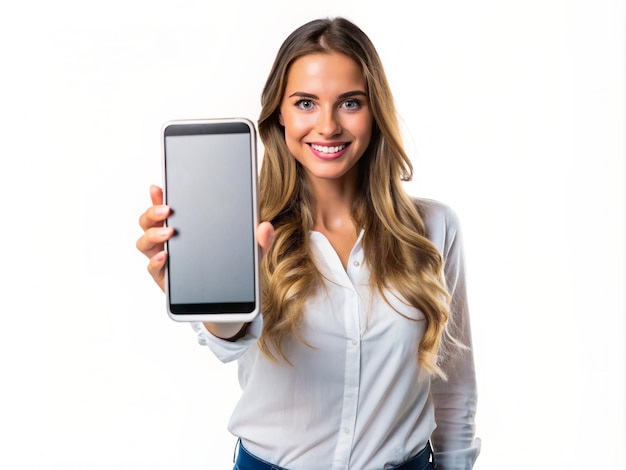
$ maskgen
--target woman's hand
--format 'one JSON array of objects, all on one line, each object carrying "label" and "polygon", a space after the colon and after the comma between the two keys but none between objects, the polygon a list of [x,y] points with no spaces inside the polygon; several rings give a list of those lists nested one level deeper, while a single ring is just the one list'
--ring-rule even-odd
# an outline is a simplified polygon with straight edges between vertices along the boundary
[{"label": "woman's hand", "polygon": [[137,249],[149,258],[148,271],[160,288],[164,291],[164,279],[167,254],[164,249],[164,244],[172,235],[174,231],[173,228],[164,226],[164,222],[170,213],[169,207],[163,204],[163,193],[160,187],[153,185],[150,188],[150,196],[153,205],[149,208],[140,216],[139,223],[144,232],[142,236],[136,242]]}]

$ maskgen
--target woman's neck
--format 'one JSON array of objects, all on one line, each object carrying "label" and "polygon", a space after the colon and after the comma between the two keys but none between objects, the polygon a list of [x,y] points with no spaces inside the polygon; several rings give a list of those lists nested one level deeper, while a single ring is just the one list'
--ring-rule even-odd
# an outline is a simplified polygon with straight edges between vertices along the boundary
[{"label": "woman's neck", "polygon": [[352,181],[345,179],[340,180],[318,180],[311,183],[311,190],[315,199],[314,230],[324,235],[333,247],[341,261],[342,265],[346,269],[349,257],[357,238],[357,231],[352,214],[354,202],[356,197],[356,178]]},{"label": "woman's neck", "polygon": [[322,180],[310,181],[312,194],[315,200],[314,230],[324,233],[328,231],[333,232],[337,231],[344,232],[348,227],[351,232],[355,232],[352,212],[356,195],[356,180],[352,178],[346,178],[339,180]]}]

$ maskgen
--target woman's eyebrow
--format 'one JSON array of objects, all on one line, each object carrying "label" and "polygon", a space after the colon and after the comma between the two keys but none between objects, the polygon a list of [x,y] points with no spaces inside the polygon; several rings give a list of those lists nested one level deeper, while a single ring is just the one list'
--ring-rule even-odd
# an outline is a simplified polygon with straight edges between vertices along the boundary
[{"label": "woman's eyebrow", "polygon": [[[338,100],[356,96],[367,96],[366,92],[362,90],[353,90],[340,94],[337,98]],[[319,100],[318,96],[310,93],[302,92],[295,92],[289,96],[289,98],[296,97],[307,99]]]},{"label": "woman's eyebrow", "polygon": [[361,90],[355,90],[340,94],[337,99],[343,99],[356,96],[363,96],[367,97],[367,93],[365,91]]},{"label": "woman's eyebrow", "polygon": [[296,97],[314,99],[319,99],[319,97],[313,94],[302,92],[295,92],[289,96],[289,98]]}]

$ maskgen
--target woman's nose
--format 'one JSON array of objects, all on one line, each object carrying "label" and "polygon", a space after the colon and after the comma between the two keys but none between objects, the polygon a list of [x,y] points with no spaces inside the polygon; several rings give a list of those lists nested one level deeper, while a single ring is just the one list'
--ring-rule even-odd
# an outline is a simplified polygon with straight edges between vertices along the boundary
[{"label": "woman's nose", "polygon": [[317,124],[317,132],[321,135],[326,136],[330,136],[337,135],[341,133],[341,127],[336,115],[335,111],[332,107],[328,109],[322,109],[319,114]]}]

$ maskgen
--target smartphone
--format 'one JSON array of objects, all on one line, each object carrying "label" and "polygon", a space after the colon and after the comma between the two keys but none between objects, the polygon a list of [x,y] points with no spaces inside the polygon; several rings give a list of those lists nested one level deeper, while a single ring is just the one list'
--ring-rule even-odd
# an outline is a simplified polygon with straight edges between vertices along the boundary
[{"label": "smartphone", "polygon": [[166,244],[168,255],[165,282],[167,310],[170,317],[176,321],[249,322],[259,313],[259,253],[256,236],[256,228],[258,224],[257,209],[256,131],[252,122],[244,118],[171,121],[162,127],[164,201],[172,211],[165,224],[174,229],[174,234]]}]

